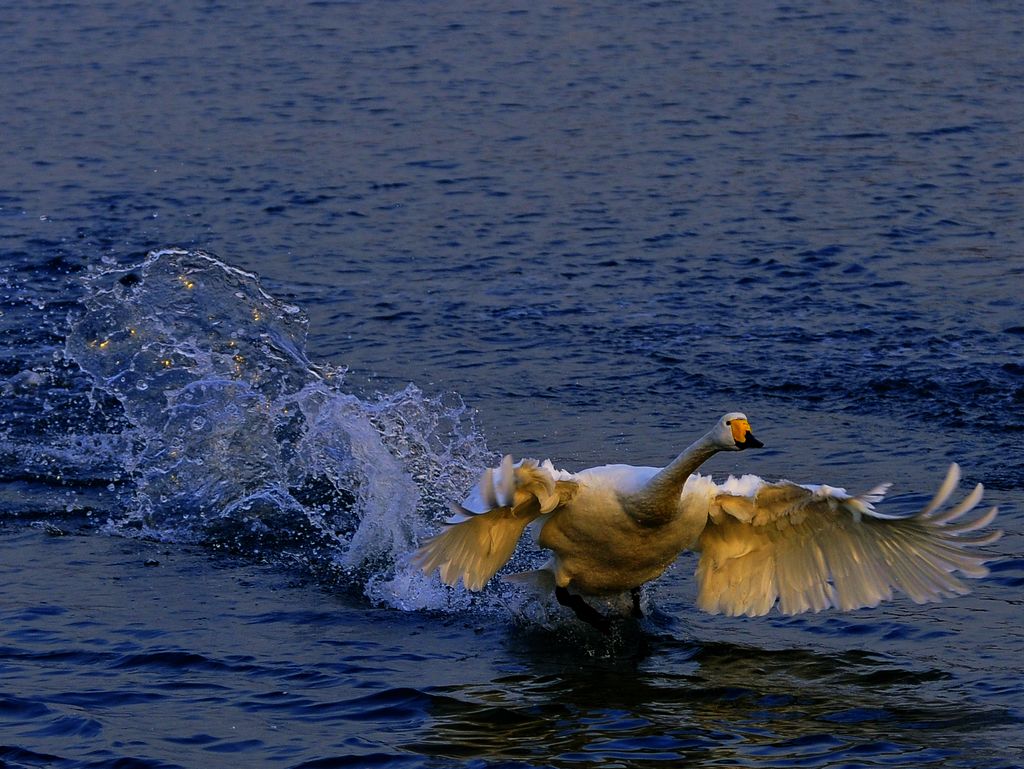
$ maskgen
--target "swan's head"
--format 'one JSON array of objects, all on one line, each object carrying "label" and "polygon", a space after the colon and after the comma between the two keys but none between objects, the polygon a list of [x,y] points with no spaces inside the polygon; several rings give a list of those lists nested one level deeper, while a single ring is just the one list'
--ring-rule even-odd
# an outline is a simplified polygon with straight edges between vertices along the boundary
[{"label": "swan's head", "polygon": [[737,451],[752,448],[761,448],[764,444],[754,437],[747,418],[744,414],[737,412],[731,412],[722,416],[712,432],[715,442],[724,450],[733,450]]}]

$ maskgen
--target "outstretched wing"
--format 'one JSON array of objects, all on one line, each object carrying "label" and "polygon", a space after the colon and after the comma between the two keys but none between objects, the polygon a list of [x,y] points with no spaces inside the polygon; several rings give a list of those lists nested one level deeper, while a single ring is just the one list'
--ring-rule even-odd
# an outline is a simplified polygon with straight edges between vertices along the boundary
[{"label": "outstretched wing", "polygon": [[980,483],[958,506],[941,510],[960,479],[959,467],[954,463],[932,501],[917,514],[907,517],[886,516],[875,511],[874,504],[883,498],[887,484],[855,497],[828,486],[803,486],[787,482],[760,485],[751,495],[723,492],[714,499],[709,522],[698,543],[701,555],[697,570],[698,606],[707,612],[754,616],[766,614],[776,602],[784,615],[835,607],[846,610],[875,605],[891,598],[896,588],[920,604],[970,592],[954,571],[972,579],[986,575],[985,557],[970,549],[997,541],[1002,531],[979,535],[969,533],[988,525],[998,513],[995,507],[972,521],[954,523],[979,503],[984,492]]},{"label": "outstretched wing", "polygon": [[[453,517],[444,531],[426,540],[413,555],[413,563],[428,574],[437,568],[443,583],[454,586],[461,578],[467,590],[478,591],[510,559],[526,526],[541,515],[553,512],[576,492],[576,484],[571,481],[556,479],[555,474],[535,460],[525,459],[514,467],[511,456],[506,456],[498,470],[487,469],[464,505],[452,504]],[[476,503],[489,509],[476,513],[465,505]]]}]

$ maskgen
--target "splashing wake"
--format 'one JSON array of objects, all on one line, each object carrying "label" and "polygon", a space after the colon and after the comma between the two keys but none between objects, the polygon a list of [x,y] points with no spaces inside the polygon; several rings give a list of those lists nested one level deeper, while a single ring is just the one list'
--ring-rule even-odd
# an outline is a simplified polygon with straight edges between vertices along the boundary
[{"label": "splashing wake", "polygon": [[404,557],[432,523],[444,515],[447,500],[460,495],[492,458],[458,395],[428,396],[412,385],[399,392],[364,400],[343,390],[344,370],[310,362],[305,351],[307,320],[300,310],[263,291],[255,275],[227,265],[208,253],[170,248],[152,252],[134,268],[108,270],[87,278],[82,310],[67,335],[64,356],[85,372],[92,404],[120,410],[116,439],[91,443],[116,452],[118,508],[105,525],[108,531],[178,542],[196,542],[274,561],[294,562],[336,583],[361,590],[372,600],[404,609],[457,607],[469,599],[442,589],[404,563]]}]

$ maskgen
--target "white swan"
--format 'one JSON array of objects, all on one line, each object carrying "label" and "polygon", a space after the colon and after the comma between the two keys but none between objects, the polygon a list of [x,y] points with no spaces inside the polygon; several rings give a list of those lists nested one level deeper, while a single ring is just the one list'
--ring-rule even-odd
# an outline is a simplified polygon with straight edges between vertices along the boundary
[{"label": "white swan", "polygon": [[510,558],[525,527],[536,520],[538,544],[554,553],[543,569],[508,577],[554,589],[556,598],[588,623],[607,630],[609,621],[581,597],[633,591],[633,614],[640,617],[639,586],[658,577],[684,549],[699,550],[697,605],[707,612],[754,616],[767,613],[776,603],[785,615],[834,607],[844,610],[876,605],[899,589],[919,604],[969,592],[953,570],[971,578],[986,575],[985,557],[967,549],[996,541],[1002,532],[964,536],[994,520],[996,507],[971,522],[951,524],[978,504],[983,493],[980,483],[957,507],[940,512],[959,480],[959,468],[953,464],[933,501],[914,516],[896,517],[880,514],[872,506],[883,498],[888,483],[856,497],[831,486],[767,482],[750,474],[718,485],[693,472],[716,452],[761,447],[742,413],[728,413],[665,468],[607,465],[571,474],[527,458],[514,466],[508,455],[497,470],[487,470],[463,504],[453,506],[456,515],[446,530],[424,542],[412,559],[427,574],[438,568],[443,582],[454,586],[460,578],[469,590],[478,591]]}]

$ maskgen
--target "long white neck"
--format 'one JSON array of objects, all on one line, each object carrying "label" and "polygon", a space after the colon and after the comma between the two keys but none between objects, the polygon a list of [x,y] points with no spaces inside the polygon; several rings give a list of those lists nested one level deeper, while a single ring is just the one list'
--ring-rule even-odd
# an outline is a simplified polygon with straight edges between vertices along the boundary
[{"label": "long white neck", "polygon": [[707,460],[722,449],[712,431],[704,435],[685,449],[668,465],[656,474],[633,499],[635,517],[648,523],[654,524],[672,519],[678,510],[682,489],[688,478]]}]

